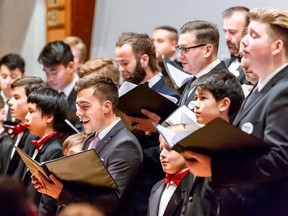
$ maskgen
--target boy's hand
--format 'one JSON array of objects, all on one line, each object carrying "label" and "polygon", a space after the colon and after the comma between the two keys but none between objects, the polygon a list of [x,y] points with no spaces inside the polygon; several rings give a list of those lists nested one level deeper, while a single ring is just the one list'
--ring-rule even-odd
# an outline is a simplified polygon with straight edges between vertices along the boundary
[{"label": "boy's hand", "polygon": [[59,196],[62,191],[63,187],[63,184],[52,174],[48,175],[51,180],[51,182],[47,180],[45,176],[40,172],[38,172],[38,179],[34,176],[32,174],[31,179],[32,179],[31,181],[34,187],[37,191],[41,193],[46,194],[54,198],[54,199],[58,199]]},{"label": "boy's hand", "polygon": [[211,158],[205,155],[199,154],[192,151],[187,150],[182,153],[183,157],[184,156],[186,163],[187,167],[188,167],[190,172],[196,176],[203,177],[210,177],[212,176],[211,165]]},{"label": "boy's hand", "polygon": [[147,118],[138,118],[126,115],[124,116],[135,125],[138,130],[153,132],[156,132],[156,128],[153,126],[152,122],[157,123],[162,119],[156,114],[145,109],[143,109],[142,108],[141,113],[147,116]]}]

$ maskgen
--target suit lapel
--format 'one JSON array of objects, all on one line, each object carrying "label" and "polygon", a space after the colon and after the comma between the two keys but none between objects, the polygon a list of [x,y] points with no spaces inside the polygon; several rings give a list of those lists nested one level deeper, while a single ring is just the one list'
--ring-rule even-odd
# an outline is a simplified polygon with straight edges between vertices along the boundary
[{"label": "suit lapel", "polygon": [[164,189],[164,181],[162,181],[162,183],[158,189],[153,193],[149,199],[149,215],[152,216],[154,215],[158,215],[159,209],[160,200],[162,193]]},{"label": "suit lapel", "polygon": [[125,126],[122,120],[120,120],[104,137],[99,141],[96,147],[96,152],[99,153],[112,139],[124,126],[125,128]]},{"label": "suit lapel", "polygon": [[174,192],[172,196],[169,201],[164,213],[163,216],[169,216],[173,215],[175,211],[176,211],[178,206],[182,204],[183,201],[182,196],[181,186],[179,185]]}]

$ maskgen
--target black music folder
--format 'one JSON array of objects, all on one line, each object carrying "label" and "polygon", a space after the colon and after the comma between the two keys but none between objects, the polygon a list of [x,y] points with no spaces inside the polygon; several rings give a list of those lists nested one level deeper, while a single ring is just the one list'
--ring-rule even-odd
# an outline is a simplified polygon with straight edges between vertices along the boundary
[{"label": "black music folder", "polygon": [[153,90],[144,84],[139,84],[138,86],[120,96],[119,99],[117,108],[121,111],[130,116],[137,117],[145,118],[145,115],[141,114],[141,109],[146,109],[151,112],[155,113],[163,119],[165,119],[174,111],[179,107],[165,96]]},{"label": "black music folder", "polygon": [[195,131],[186,132],[182,133],[175,133],[167,131],[168,129],[160,125],[157,125],[157,130],[164,138],[172,149],[177,151],[181,153],[186,150],[190,150],[193,151],[210,156],[214,156],[223,154],[236,153],[254,152],[266,150],[269,148],[269,145],[262,140],[252,135],[246,133],[229,123],[220,118],[216,118],[205,126],[199,128],[195,127]]},{"label": "black music folder", "polygon": [[20,149],[16,146],[16,150],[25,164],[33,175],[37,178],[39,170],[49,181],[49,175],[52,173],[59,179],[64,182],[72,184],[113,188],[117,188],[116,183],[94,149],[89,150],[80,152],[72,155],[62,157],[52,160],[46,162],[40,163],[34,160],[25,153]]}]

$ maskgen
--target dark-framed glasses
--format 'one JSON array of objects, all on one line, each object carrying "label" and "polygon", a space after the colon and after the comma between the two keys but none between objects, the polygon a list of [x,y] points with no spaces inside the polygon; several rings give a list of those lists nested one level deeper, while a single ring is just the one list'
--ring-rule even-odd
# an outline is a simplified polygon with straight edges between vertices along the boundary
[{"label": "dark-framed glasses", "polygon": [[192,49],[204,46],[208,45],[206,44],[201,44],[197,45],[189,47],[182,47],[178,45],[175,46],[175,47],[178,52],[182,51],[184,54],[188,53],[189,50]]}]

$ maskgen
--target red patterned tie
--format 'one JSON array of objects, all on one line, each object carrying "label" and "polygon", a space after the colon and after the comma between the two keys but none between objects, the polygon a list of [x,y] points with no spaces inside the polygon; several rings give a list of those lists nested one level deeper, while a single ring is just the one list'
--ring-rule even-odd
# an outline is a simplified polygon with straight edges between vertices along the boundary
[{"label": "red patterned tie", "polygon": [[165,184],[169,184],[170,182],[174,182],[174,184],[178,186],[182,179],[188,172],[189,171],[188,169],[183,172],[179,174],[170,174],[166,173],[165,182]]},{"label": "red patterned tie", "polygon": [[46,135],[39,140],[32,140],[32,142],[35,146],[38,151],[40,150],[41,146],[42,146],[52,137],[57,134],[57,132],[53,132],[51,133],[47,135]]}]

